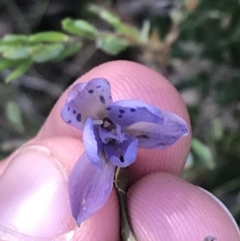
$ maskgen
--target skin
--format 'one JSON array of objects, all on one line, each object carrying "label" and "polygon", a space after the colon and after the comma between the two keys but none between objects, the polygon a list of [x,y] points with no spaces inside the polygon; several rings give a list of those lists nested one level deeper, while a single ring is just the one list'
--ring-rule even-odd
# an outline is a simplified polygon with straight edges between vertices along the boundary
[{"label": "skin", "polygon": [[[53,240],[77,240],[92,241],[119,240],[119,211],[117,197],[114,189],[106,205],[83,223],[80,228],[76,226],[70,212],[67,190],[67,178],[73,166],[83,152],[83,148],[80,131],[63,122],[60,117],[60,111],[65,102],[68,89],[62,95],[52,110],[37,136],[10,156],[0,164],[0,240]],[[127,169],[130,178],[131,186],[128,196],[129,215],[137,240],[142,241],[166,240],[171,241],[202,241],[209,235],[216,237],[218,241],[240,241],[240,235],[236,223],[223,205],[209,193],[179,178],[187,157],[190,147],[191,135],[179,139],[177,143],[163,151],[157,150],[148,150],[140,149],[135,163]],[[190,122],[186,106],[175,88],[163,77],[151,69],[135,63],[124,61],[115,61],[98,66],[80,78],[76,82],[86,82],[93,78],[104,77],[110,81],[112,86],[112,95],[114,100],[127,99],[138,99],[154,105],[163,110],[174,112],[185,120],[190,127]]]}]

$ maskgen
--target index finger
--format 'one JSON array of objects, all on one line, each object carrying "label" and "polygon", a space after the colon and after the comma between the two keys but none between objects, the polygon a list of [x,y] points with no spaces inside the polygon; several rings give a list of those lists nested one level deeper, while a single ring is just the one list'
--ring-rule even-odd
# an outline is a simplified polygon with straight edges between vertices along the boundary
[{"label": "index finger", "polygon": [[[132,99],[136,99],[144,101],[157,107],[162,110],[172,112],[183,118],[187,123],[190,128],[190,123],[188,113],[185,105],[181,97],[172,84],[156,72],[146,67],[136,63],[125,61],[114,61],[98,66],[78,79],[74,84],[81,82],[86,82],[94,78],[102,77],[107,79],[111,83],[113,100]],[[139,150],[137,161],[129,168],[132,180],[136,180],[150,173],[158,171],[165,171],[176,175],[180,173],[183,167],[190,148],[190,134],[189,136],[184,137],[172,146],[165,150],[147,150],[143,149]],[[77,138],[81,138],[81,132],[73,127],[64,123],[60,116],[61,110],[65,103],[67,94],[69,89],[67,89],[62,95],[54,107],[44,125],[36,138],[43,138],[55,136],[68,136]]]}]

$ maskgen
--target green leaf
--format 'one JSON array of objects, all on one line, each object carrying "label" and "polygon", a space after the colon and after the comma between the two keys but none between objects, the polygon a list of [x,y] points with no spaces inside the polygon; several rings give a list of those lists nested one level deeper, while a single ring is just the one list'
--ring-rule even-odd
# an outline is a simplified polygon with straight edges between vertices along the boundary
[{"label": "green leaf", "polygon": [[113,35],[107,35],[109,36],[100,37],[98,38],[96,43],[97,47],[101,49],[107,53],[112,55],[116,55],[124,50],[129,46],[129,42],[125,40],[120,38]]},{"label": "green leaf", "polygon": [[32,64],[32,61],[28,59],[28,60],[25,61],[18,65],[13,72],[10,73],[12,74],[8,75],[8,76],[6,80],[7,83],[14,79],[15,79],[21,76],[28,71]]},{"label": "green leaf", "polygon": [[95,14],[108,23],[114,27],[117,28],[122,24],[122,22],[118,16],[114,14],[99,6],[92,4],[90,4],[88,10],[93,13]]},{"label": "green leaf", "polygon": [[140,41],[145,44],[148,42],[150,30],[150,22],[149,20],[145,20],[143,24],[143,26],[141,30],[140,34],[139,38],[140,36]]},{"label": "green leaf", "polygon": [[223,126],[220,118],[216,118],[212,121],[211,125],[211,129],[210,129],[212,136],[215,141],[218,141],[222,139],[224,135],[223,134]]},{"label": "green leaf", "polygon": [[11,101],[8,101],[6,106],[5,113],[6,111],[6,116],[10,123],[14,125],[18,131],[22,132],[24,131],[24,127],[23,125],[21,112],[18,106],[15,102]]},{"label": "green leaf", "polygon": [[195,154],[203,166],[205,166],[209,169],[214,169],[216,165],[214,161],[213,155],[209,147],[202,143],[202,142],[195,138],[193,138],[192,141],[192,150],[193,154]]},{"label": "green leaf", "polygon": [[11,68],[13,66],[18,64],[20,62],[18,61],[7,59],[1,59],[0,62],[0,71],[2,71],[6,69]]},{"label": "green leaf", "polygon": [[8,59],[16,60],[21,59],[27,59],[29,56],[28,48],[24,46],[8,46],[2,50],[3,57],[7,58]]},{"label": "green leaf", "polygon": [[4,36],[0,43],[4,44],[8,44],[12,45],[12,44],[16,45],[17,44],[24,44],[29,42],[29,40],[28,36],[24,35],[22,35],[8,34]]},{"label": "green leaf", "polygon": [[89,4],[89,11],[95,14],[108,23],[116,29],[118,33],[123,34],[132,38],[135,38],[136,40],[140,37],[136,28],[127,24],[124,24],[118,16],[99,6],[91,4],[90,6]]},{"label": "green leaf", "polygon": [[66,46],[65,48],[61,53],[56,59],[53,60],[55,61],[60,61],[65,59],[77,53],[81,49],[82,45],[82,43],[80,42],[76,43],[71,43],[71,44]]},{"label": "green leaf", "polygon": [[86,21],[82,20],[73,20],[69,18],[67,18],[62,21],[62,26],[64,30],[72,34],[74,34],[76,35],[90,37],[90,38],[96,35],[98,31],[97,30],[94,26]]},{"label": "green leaf", "polygon": [[59,43],[55,43],[57,44],[41,45],[35,46],[30,49],[31,54],[34,61],[38,63],[41,63],[46,62],[52,60],[56,58],[60,55],[64,48],[64,45]]},{"label": "green leaf", "polygon": [[64,42],[68,40],[69,38],[68,36],[60,32],[52,31],[48,31],[50,32],[43,32],[35,34],[30,36],[29,39],[32,42]]}]

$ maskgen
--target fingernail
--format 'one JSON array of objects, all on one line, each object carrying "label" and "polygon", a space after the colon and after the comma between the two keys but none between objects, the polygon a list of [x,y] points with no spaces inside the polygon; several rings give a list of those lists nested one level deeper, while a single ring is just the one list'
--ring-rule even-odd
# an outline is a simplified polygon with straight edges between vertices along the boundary
[{"label": "fingernail", "polygon": [[67,184],[65,171],[58,160],[52,156],[49,149],[41,146],[32,146],[22,150],[14,156],[11,162],[0,179],[0,239],[1,237],[1,229],[8,230],[29,236],[36,237],[44,237],[51,238],[67,232],[70,230],[73,224],[73,220],[71,216],[68,200]]}]

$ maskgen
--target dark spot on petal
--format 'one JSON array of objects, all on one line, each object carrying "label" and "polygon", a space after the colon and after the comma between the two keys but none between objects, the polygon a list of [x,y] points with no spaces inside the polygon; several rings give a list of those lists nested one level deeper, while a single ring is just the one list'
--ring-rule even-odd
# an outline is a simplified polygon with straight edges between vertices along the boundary
[{"label": "dark spot on petal", "polygon": [[108,107],[105,109],[110,110],[111,110],[111,107]]},{"label": "dark spot on petal", "polygon": [[137,110],[133,108],[130,108],[131,113],[132,112],[135,112]]},{"label": "dark spot on petal", "polygon": [[74,109],[73,114],[76,114],[76,110],[75,111]]},{"label": "dark spot on petal", "polygon": [[71,120],[70,120],[66,123],[70,124],[71,122]]},{"label": "dark spot on petal", "polygon": [[70,108],[69,106],[67,110],[68,110],[69,112]]},{"label": "dark spot on petal", "polygon": [[109,99],[112,99],[112,96],[109,96]]},{"label": "dark spot on petal", "polygon": [[91,89],[87,91],[90,93],[91,94],[95,91]]},{"label": "dark spot on petal", "polygon": [[124,161],[125,161],[123,156],[121,155],[119,158],[122,163],[124,163]]},{"label": "dark spot on petal", "polygon": [[79,123],[81,120],[81,114],[79,112],[76,117],[76,119]]},{"label": "dark spot on petal", "polygon": [[119,115],[118,118],[122,118],[122,115]]},{"label": "dark spot on petal", "polygon": [[96,88],[101,88],[101,85],[97,85],[99,86],[96,86]]},{"label": "dark spot on petal", "polygon": [[119,112],[123,114],[125,111],[126,110],[120,109],[119,108]]},{"label": "dark spot on petal", "polygon": [[99,97],[101,102],[104,104],[105,104],[105,99],[101,94]]}]

